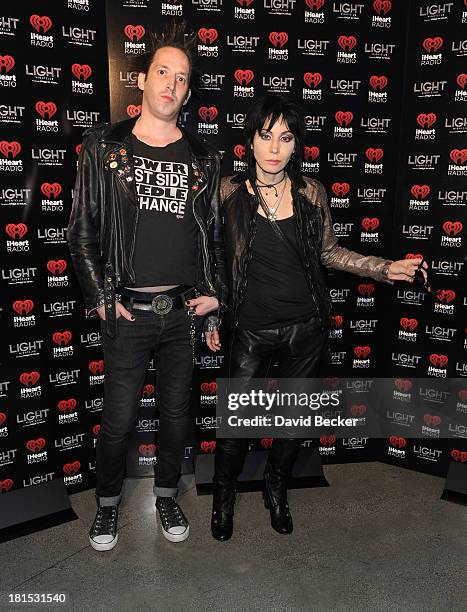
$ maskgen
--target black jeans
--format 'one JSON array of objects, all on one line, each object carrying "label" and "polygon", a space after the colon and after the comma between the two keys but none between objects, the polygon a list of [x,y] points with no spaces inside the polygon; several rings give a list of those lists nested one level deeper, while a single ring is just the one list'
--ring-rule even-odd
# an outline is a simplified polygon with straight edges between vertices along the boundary
[{"label": "black jeans", "polygon": [[[266,376],[273,359],[278,359],[280,378],[306,378],[316,375],[325,344],[325,336],[316,317],[312,317],[306,321],[280,328],[263,330],[238,330],[234,332],[230,342],[229,378],[243,378],[241,379],[261,378]],[[215,468],[214,483],[224,486],[233,486],[242,471],[250,440],[243,438],[224,438],[217,440],[215,459]],[[268,456],[267,470],[285,479],[290,476],[300,445],[301,439],[283,439],[275,438]]]},{"label": "black jeans", "polygon": [[[135,309],[133,313],[135,321],[131,322],[122,317],[117,320],[118,333],[114,338],[108,337],[103,324],[102,331],[105,366],[104,407],[96,450],[96,495],[101,505],[113,505],[119,503],[125,472],[127,442],[137,420],[142,389],[149,360],[153,350],[157,375],[156,395],[159,410],[158,459],[155,469],[155,494],[162,496],[176,495],[182,459],[191,433],[191,419],[189,414],[193,367],[193,358],[190,337],[190,318],[185,309],[174,310],[163,316],[154,313]],[[201,316],[195,319],[197,339],[200,332]]]}]

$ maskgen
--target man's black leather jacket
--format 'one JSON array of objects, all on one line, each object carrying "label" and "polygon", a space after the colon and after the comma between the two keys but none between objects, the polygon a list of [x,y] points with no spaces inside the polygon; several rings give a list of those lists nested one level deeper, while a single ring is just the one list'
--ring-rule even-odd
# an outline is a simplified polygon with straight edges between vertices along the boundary
[{"label": "man's black leather jacket", "polygon": [[[300,256],[307,280],[323,329],[328,328],[331,309],[330,297],[320,265],[364,276],[369,276],[379,281],[392,283],[383,276],[383,270],[391,261],[375,256],[366,256],[339,246],[334,232],[325,189],[319,181],[308,178],[292,179],[293,208],[296,219],[297,242],[300,246]],[[247,268],[252,256],[252,246],[256,231],[256,212],[258,208],[257,201],[250,196],[245,187],[246,175],[241,174],[231,177],[224,177],[221,182],[221,207],[224,223],[225,248],[229,294],[228,322],[230,327],[235,327],[238,321],[238,312],[243,299],[247,281]]]},{"label": "man's black leather jacket", "polygon": [[[132,286],[135,282],[135,273],[133,267],[133,257],[139,211],[132,160],[131,135],[135,118],[114,124],[101,124],[86,131],[79,158],[72,210],[68,227],[67,238],[73,262],[84,296],[87,316],[94,314],[99,306],[106,304],[107,334],[114,335],[116,331],[115,307],[116,291],[117,286]],[[219,209],[220,153],[182,129],[190,148],[192,168],[195,176],[193,187],[193,212],[199,228],[198,241],[198,269],[196,286],[202,295],[217,296],[220,306],[219,310],[224,310],[227,298],[221,219]]]}]

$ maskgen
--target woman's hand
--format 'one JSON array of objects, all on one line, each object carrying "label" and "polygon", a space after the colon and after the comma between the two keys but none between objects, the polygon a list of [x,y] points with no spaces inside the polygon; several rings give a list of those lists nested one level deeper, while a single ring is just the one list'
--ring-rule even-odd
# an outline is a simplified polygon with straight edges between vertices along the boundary
[{"label": "woman's hand", "polygon": [[219,305],[217,298],[213,296],[208,296],[204,295],[190,300],[189,299],[186,303],[189,308],[194,311],[197,316],[203,316],[209,313],[218,309]]},{"label": "woman's hand", "polygon": [[219,335],[219,331],[217,330],[213,330],[215,331],[204,331],[207,346],[214,352],[216,352],[220,350],[221,346]]},{"label": "woman's hand", "polygon": [[423,259],[418,257],[409,259],[398,260],[391,263],[388,270],[388,279],[399,281],[397,280],[413,282],[417,270],[420,270],[426,284],[428,280],[427,272],[428,266],[425,261],[420,268]]},{"label": "woman's hand", "polygon": [[[135,317],[119,302],[116,302],[116,316],[117,320],[121,315],[125,318],[130,321],[134,321]],[[105,304],[97,308],[97,313],[101,320],[106,320],[106,313]]]}]

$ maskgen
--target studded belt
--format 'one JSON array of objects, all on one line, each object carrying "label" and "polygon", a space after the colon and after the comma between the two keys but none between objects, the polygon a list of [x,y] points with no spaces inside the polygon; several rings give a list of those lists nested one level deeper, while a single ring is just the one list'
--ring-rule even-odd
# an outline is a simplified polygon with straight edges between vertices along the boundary
[{"label": "studded belt", "polygon": [[122,301],[123,305],[131,310],[133,309],[151,311],[158,315],[165,315],[173,310],[177,310],[182,308],[186,308],[186,301],[198,296],[199,294],[195,288],[190,288],[185,291],[175,293],[178,287],[165,293],[158,293],[154,294],[148,293],[138,292],[136,297],[136,292],[131,292],[126,290],[122,290]]}]

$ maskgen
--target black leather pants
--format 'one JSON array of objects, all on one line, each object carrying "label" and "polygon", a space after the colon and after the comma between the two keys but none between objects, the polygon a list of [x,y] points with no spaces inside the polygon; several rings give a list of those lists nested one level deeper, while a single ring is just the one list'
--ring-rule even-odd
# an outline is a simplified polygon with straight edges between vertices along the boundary
[{"label": "black leather pants", "polygon": [[[229,377],[247,379],[254,378],[261,378],[266,376],[273,359],[279,361],[279,378],[304,378],[316,376],[325,342],[325,336],[316,317],[309,318],[309,320],[292,325],[275,329],[261,330],[236,330],[230,341]],[[236,482],[242,470],[250,439],[239,439],[225,438],[217,440],[214,483],[227,486]],[[281,439],[275,438],[268,456],[267,471],[285,479],[290,476],[300,445],[301,439]]]}]

